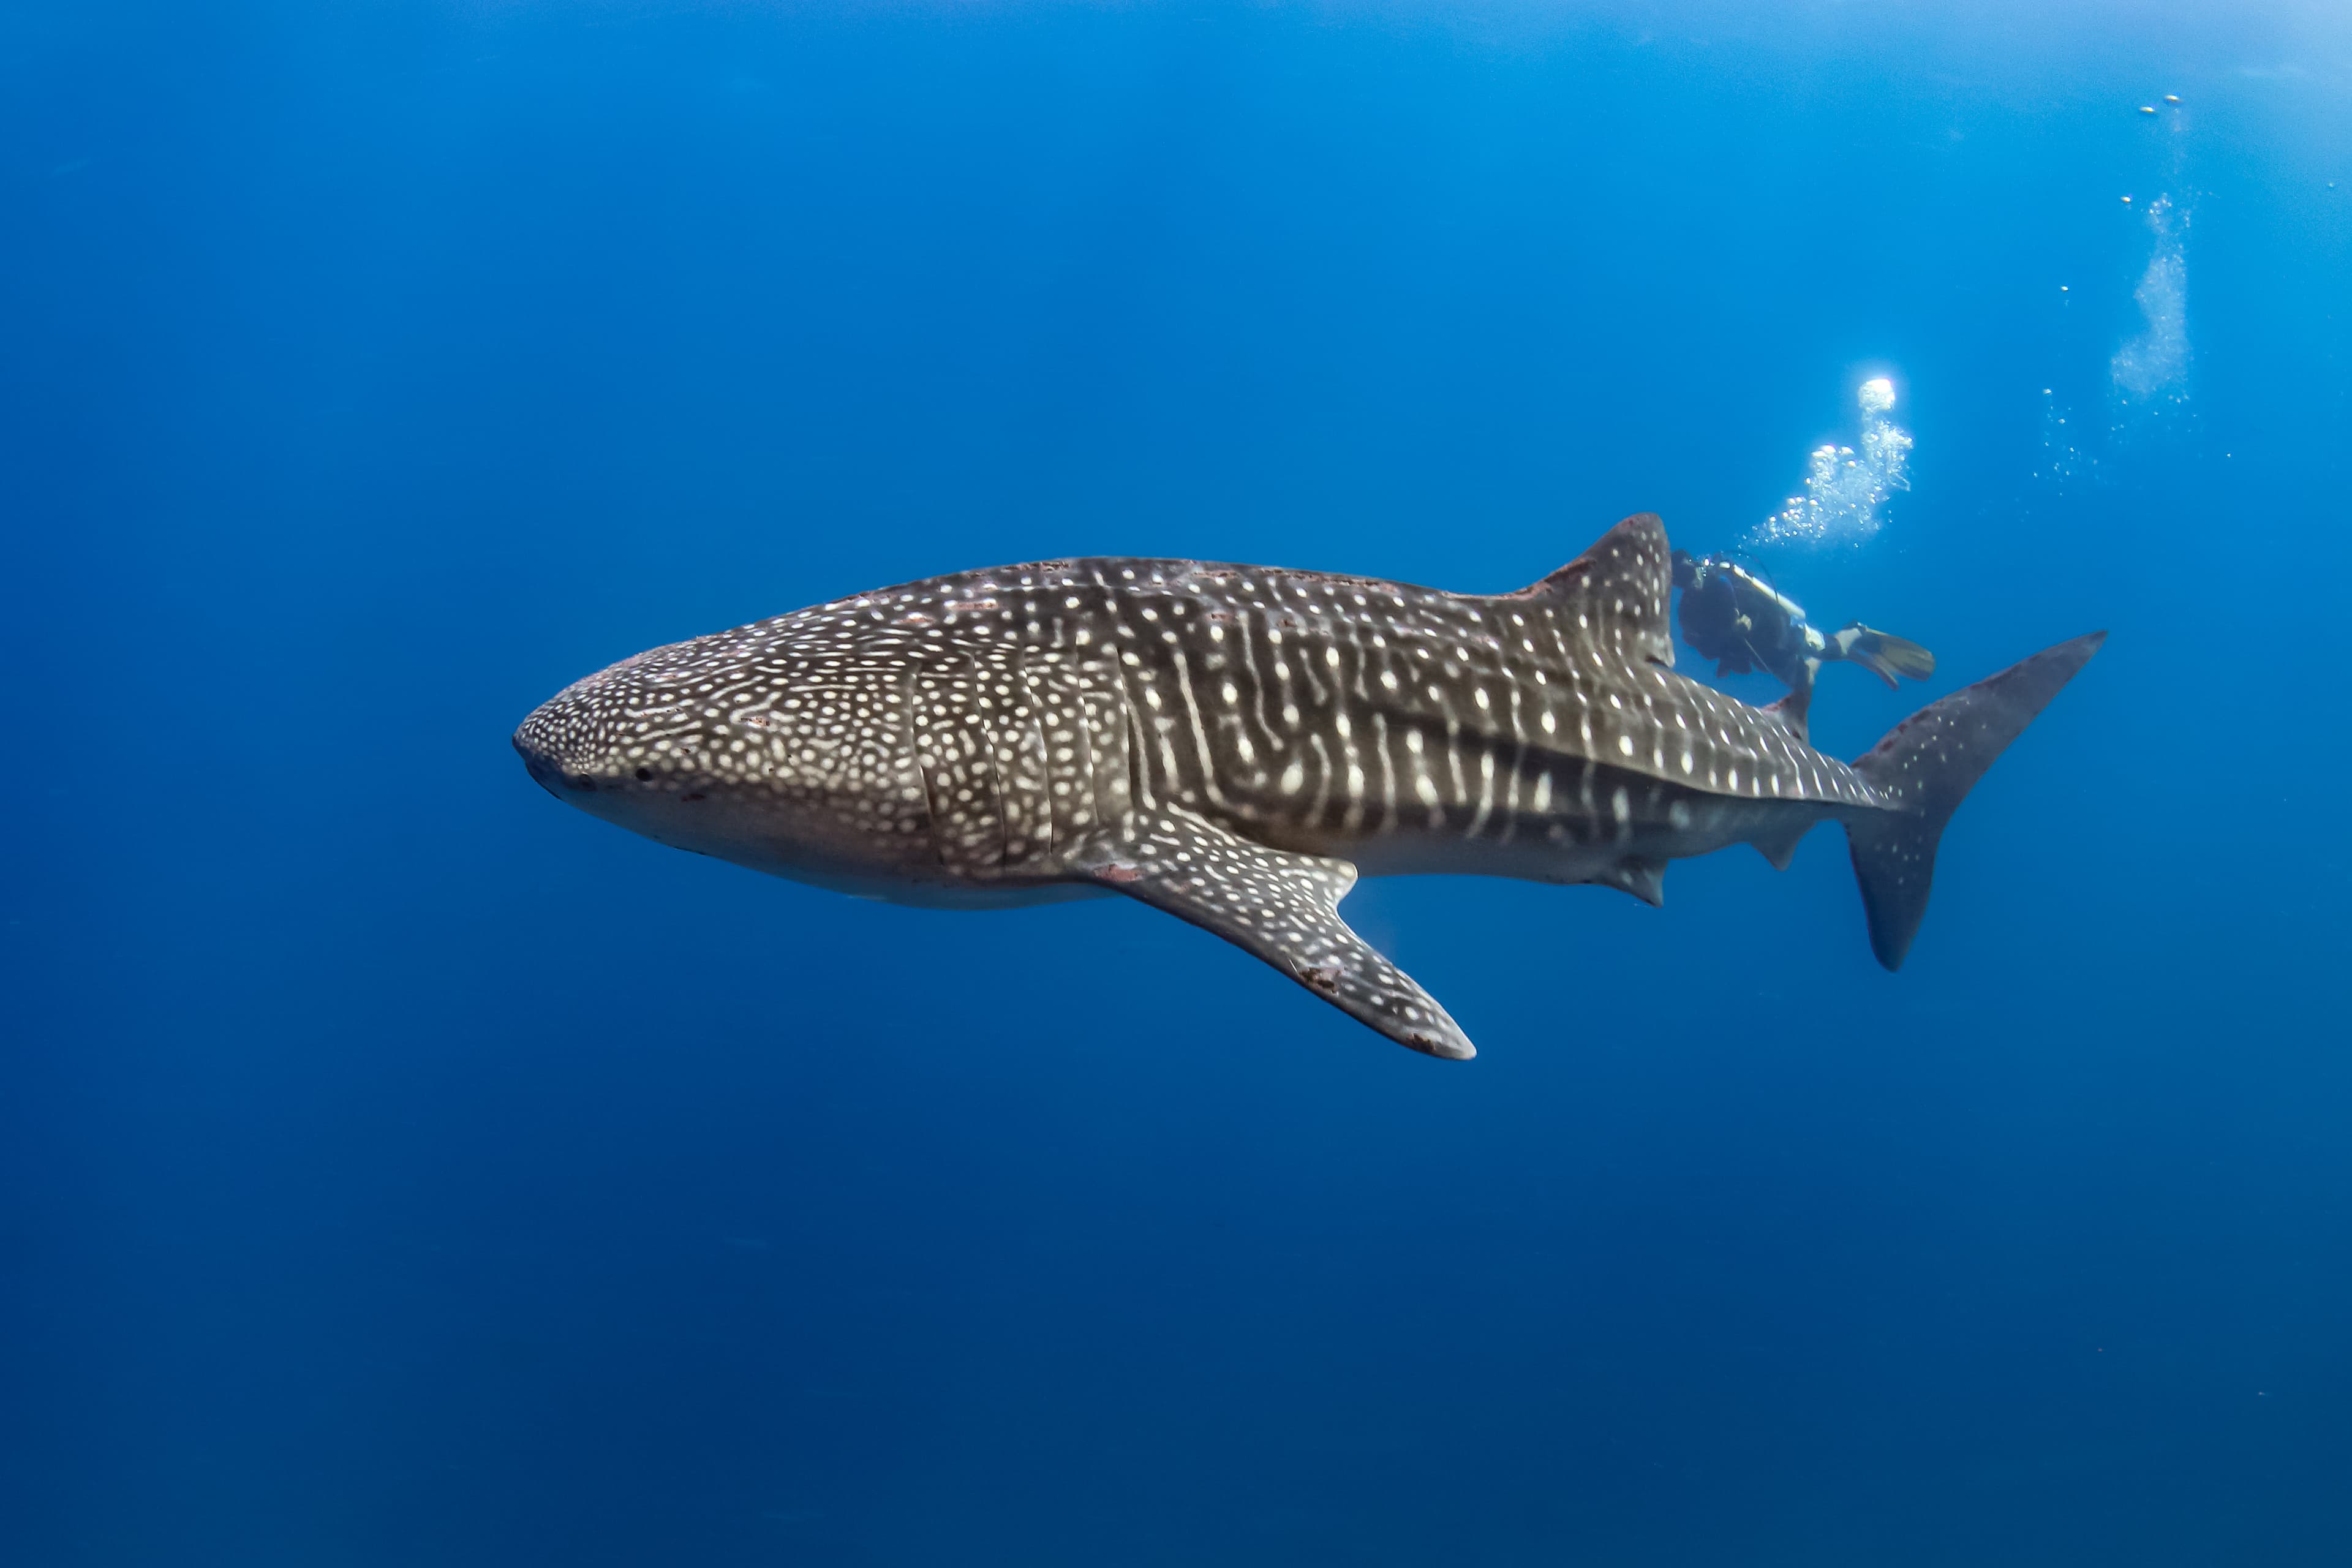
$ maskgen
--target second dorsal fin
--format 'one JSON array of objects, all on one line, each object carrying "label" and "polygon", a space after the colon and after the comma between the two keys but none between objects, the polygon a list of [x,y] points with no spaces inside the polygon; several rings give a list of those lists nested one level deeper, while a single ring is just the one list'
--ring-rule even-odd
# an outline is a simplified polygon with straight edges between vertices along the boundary
[{"label": "second dorsal fin", "polygon": [[1573,627],[1608,651],[1669,666],[1674,662],[1668,612],[1671,570],[1667,537],[1660,518],[1644,512],[1623,520],[1574,561],[1508,598],[1549,600],[1564,611],[1572,605],[1580,617]]}]

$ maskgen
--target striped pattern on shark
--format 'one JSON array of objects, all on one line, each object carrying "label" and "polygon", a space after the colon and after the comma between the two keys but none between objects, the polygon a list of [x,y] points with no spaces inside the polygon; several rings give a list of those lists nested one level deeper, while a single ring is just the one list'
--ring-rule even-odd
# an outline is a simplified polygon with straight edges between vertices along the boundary
[{"label": "striped pattern on shark", "polygon": [[1394,1040],[1438,1057],[1469,1058],[1474,1048],[1445,1009],[1348,928],[1336,908],[1360,873],[1463,872],[1611,886],[1658,904],[1666,862],[1746,842],[1784,868],[1803,833],[1826,818],[1847,827],[1876,956],[1898,967],[1923,917],[1942,826],[1976,779],[2096,650],[2105,633],[2073,639],[1919,711],[1850,766],[1810,748],[1801,698],[1759,710],[1675,673],[1668,626],[1669,552],[1663,524],[1646,513],[1621,523],[1578,560],[1518,593],[1472,596],[1366,578],[1191,561],[1114,558],[1042,562],[962,574],[875,591],[638,655],[570,686],[527,718],[513,738],[532,775],[561,798],[657,840],[772,873],[895,901],[985,907],[1117,891],[1223,935]]}]

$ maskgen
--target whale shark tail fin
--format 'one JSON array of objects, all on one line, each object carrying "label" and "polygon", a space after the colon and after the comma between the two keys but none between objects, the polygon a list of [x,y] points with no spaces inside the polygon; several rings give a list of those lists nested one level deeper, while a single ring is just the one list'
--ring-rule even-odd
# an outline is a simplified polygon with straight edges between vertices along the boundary
[{"label": "whale shark tail fin", "polygon": [[2107,635],[2102,630],[2057,645],[1923,709],[1898,725],[1853,767],[1897,809],[1858,815],[1847,823],[1851,852],[1864,906],[1874,955],[1890,971],[1900,967],[1926,911],[1938,840],[1954,811],[1988,768],[2100,647]]}]

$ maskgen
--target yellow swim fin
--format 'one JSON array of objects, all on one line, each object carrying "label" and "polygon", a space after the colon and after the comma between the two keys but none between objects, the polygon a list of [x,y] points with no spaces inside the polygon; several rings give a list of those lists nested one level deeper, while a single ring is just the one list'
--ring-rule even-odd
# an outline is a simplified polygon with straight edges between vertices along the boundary
[{"label": "yellow swim fin", "polygon": [[1898,685],[1898,676],[1925,680],[1933,674],[1937,664],[1931,652],[1915,642],[1867,627],[1857,622],[1841,630],[1832,641],[1842,657],[1876,673],[1891,689]]}]

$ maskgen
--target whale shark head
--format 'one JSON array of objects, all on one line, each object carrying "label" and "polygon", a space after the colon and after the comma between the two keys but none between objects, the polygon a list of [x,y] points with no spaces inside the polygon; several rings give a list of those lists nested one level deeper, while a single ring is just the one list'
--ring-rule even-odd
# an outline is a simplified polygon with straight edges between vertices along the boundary
[{"label": "whale shark head", "polygon": [[778,874],[854,891],[893,888],[937,863],[927,837],[928,810],[901,714],[898,674],[848,653],[816,659],[778,647],[773,623],[649,650],[574,682],[528,715],[511,739],[530,776],[559,799],[656,841]]}]

